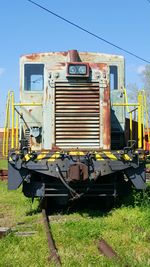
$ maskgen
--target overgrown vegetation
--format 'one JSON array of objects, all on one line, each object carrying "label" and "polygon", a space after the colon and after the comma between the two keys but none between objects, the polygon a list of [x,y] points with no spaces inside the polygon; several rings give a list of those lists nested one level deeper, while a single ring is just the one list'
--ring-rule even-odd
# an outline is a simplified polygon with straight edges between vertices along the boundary
[{"label": "overgrown vegetation", "polygon": [[[119,267],[127,265],[132,267],[137,266],[142,267],[150,266],[150,259],[149,255],[150,247],[150,189],[146,193],[142,194],[134,192],[132,196],[132,201],[125,202],[124,205],[119,208],[111,210],[108,214],[97,210],[79,210],[73,213],[55,214],[50,217],[52,230],[63,266],[68,267],[85,266],[117,266]],[[47,260],[48,255],[48,251],[45,233],[41,213],[37,212],[38,205],[38,201],[32,202],[24,197],[20,189],[16,191],[7,191],[7,182],[0,182],[0,226],[11,227],[12,231],[9,235],[4,238],[0,239],[0,267],[32,267],[55,266],[51,261],[50,265]],[[111,245],[121,258],[118,262],[114,259],[109,259],[99,253],[97,247],[98,242],[102,237]],[[35,231],[34,235],[26,237],[20,236],[16,236],[17,231]]]}]

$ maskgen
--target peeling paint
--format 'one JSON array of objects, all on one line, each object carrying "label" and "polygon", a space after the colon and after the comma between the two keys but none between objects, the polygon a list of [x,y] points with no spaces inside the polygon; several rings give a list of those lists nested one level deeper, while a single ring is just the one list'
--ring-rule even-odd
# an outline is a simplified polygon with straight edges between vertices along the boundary
[{"label": "peeling paint", "polygon": [[[30,127],[42,127],[42,137],[43,143],[39,144],[34,140],[30,140],[31,142],[32,149],[52,149],[56,150],[61,149],[75,149],[78,147],[85,149],[90,147],[92,149],[110,149],[111,140],[110,135],[110,127],[111,123],[110,112],[110,99],[109,76],[109,65],[117,63],[122,75],[118,82],[119,90],[124,87],[124,76],[123,72],[124,68],[124,61],[123,57],[98,53],[80,52],[76,50],[69,50],[71,51],[63,52],[37,53],[21,57],[21,102],[41,102],[44,107],[33,107],[28,109],[21,108],[25,118]],[[44,64],[44,68],[45,72],[44,77],[44,87],[42,92],[30,92],[24,91],[24,69],[24,64],[29,62],[34,63]],[[66,77],[67,73],[66,67],[68,62],[79,62],[79,64],[86,63],[90,68],[90,74],[88,77],[74,78]]]}]

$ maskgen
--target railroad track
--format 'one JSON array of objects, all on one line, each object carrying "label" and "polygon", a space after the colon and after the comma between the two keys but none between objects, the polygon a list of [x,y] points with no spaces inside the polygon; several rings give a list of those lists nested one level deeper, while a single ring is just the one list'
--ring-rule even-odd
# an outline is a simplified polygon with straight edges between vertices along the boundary
[{"label": "railroad track", "polygon": [[[46,199],[43,199],[42,204],[41,202],[43,221],[44,225],[46,234],[49,252],[48,261],[54,261],[56,264],[56,266],[62,266],[61,260],[56,246],[55,241],[52,234],[49,217],[47,213],[47,203]],[[97,247],[100,253],[109,258],[115,258],[117,262],[118,261],[122,262],[122,261],[121,257],[117,254],[117,252],[113,250],[113,249],[104,239],[100,239],[99,241],[98,239]],[[8,177],[8,171],[6,170],[0,170],[0,180],[6,180]],[[150,180],[150,169],[148,169],[148,171],[146,173],[146,179],[149,180]],[[0,237],[3,236],[5,236],[5,230],[1,229],[0,232]],[[130,265],[125,264],[124,267],[128,267]]]},{"label": "railroad track", "polygon": [[42,212],[43,220],[45,228],[47,239],[49,251],[48,261],[52,261],[53,260],[56,264],[58,266],[62,266],[61,262],[56,246],[52,233],[51,229],[50,222],[49,218],[47,214],[47,207],[45,199],[44,199],[42,203]]},{"label": "railroad track", "polygon": [[[47,203],[46,199],[43,199],[42,204],[42,211],[43,221],[45,228],[47,239],[48,246],[49,252],[48,261],[54,261],[57,267],[58,266],[62,266],[62,263],[56,246],[55,241],[52,234],[49,217],[47,213]],[[111,246],[111,245],[108,244],[107,241],[102,238],[103,239],[98,240],[97,244],[97,248],[100,254],[102,254],[106,257],[112,259],[112,258],[116,260],[116,262],[120,262],[122,265],[123,261],[123,260]],[[126,263],[121,266],[128,267],[130,266],[126,264]]]}]

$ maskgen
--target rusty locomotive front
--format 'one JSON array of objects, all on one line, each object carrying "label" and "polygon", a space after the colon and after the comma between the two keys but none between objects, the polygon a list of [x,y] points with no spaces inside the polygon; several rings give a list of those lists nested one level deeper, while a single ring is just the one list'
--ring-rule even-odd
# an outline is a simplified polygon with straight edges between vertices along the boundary
[{"label": "rusty locomotive front", "polygon": [[[19,135],[20,145],[19,149],[10,150],[9,154],[8,185],[9,189],[17,189],[22,183],[25,196],[30,197],[46,197],[57,198],[61,204],[71,199],[85,197],[116,197],[132,183],[137,189],[145,189],[145,175],[144,166],[139,159],[139,153],[134,148],[134,142],[128,142],[126,135],[125,104],[124,87],[124,58],[120,56],[97,53],[79,52],[76,50],[71,50],[66,52],[54,52],[33,54],[22,56],[20,62],[20,107],[17,111],[20,115],[20,124]],[[117,106],[112,106],[116,102],[121,104]]]}]

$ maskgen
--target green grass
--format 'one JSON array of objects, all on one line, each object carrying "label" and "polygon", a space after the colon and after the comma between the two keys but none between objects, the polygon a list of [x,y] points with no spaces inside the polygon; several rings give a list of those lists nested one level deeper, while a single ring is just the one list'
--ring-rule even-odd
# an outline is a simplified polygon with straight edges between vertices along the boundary
[{"label": "green grass", "polygon": [[0,159],[0,170],[3,169],[8,169],[8,164],[7,160],[3,159]]},{"label": "green grass", "polygon": [[[94,211],[88,210],[75,212],[71,214],[58,214],[50,217],[53,235],[62,261],[62,265],[66,267],[91,267],[95,266],[106,267],[119,267],[127,265],[134,267],[143,267],[150,266],[150,259],[149,255],[150,247],[150,202],[147,193],[141,201],[141,194],[134,194],[134,206],[123,206],[104,215],[99,211]],[[50,265],[47,260],[48,255],[48,251],[45,233],[42,220],[42,215],[37,213],[38,201],[32,202],[24,197],[20,189],[16,191],[7,191],[7,186],[6,182],[0,182],[0,226],[7,226],[13,229],[12,233],[0,240],[0,267],[35,267],[56,266],[51,261]],[[114,249],[121,258],[118,262],[114,259],[109,259],[99,253],[97,247],[98,242],[101,238],[105,239]],[[33,236],[27,237],[23,237],[15,236],[15,231],[37,231]],[[17,224],[21,222],[25,224]]]},{"label": "green grass", "polygon": [[149,168],[150,168],[150,163],[146,164],[146,167]]}]

